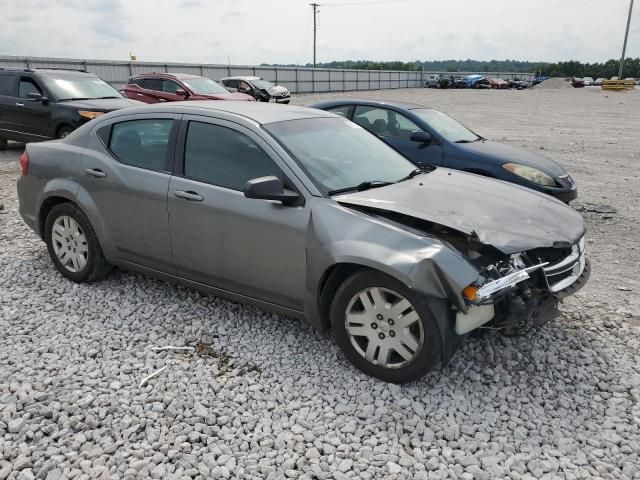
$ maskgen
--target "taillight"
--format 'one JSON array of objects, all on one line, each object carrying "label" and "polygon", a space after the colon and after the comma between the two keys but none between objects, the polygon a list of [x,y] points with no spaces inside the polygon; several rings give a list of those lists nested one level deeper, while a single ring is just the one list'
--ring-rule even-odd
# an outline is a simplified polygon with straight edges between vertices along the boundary
[{"label": "taillight", "polygon": [[29,162],[29,157],[27,151],[25,150],[23,154],[21,156],[19,160],[20,162],[21,171],[23,176],[27,176],[28,174]]}]

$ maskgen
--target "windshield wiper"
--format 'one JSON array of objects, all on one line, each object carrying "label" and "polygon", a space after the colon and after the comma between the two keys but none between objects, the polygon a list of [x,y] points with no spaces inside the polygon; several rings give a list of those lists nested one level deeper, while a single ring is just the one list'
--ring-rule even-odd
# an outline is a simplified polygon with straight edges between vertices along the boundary
[{"label": "windshield wiper", "polygon": [[410,179],[415,177],[416,176],[421,174],[428,173],[428,170],[427,170],[423,168],[417,168],[413,170],[408,174],[408,175],[402,178],[395,182],[395,183],[399,183]]},{"label": "windshield wiper", "polygon": [[58,100],[60,101],[73,101],[84,100],[88,100],[91,98],[79,97],[74,97],[72,98],[66,98]]},{"label": "windshield wiper", "polygon": [[103,97],[97,97],[97,99],[118,99],[123,97],[113,96],[105,96]]},{"label": "windshield wiper", "polygon": [[485,138],[478,136],[476,139],[472,140],[465,139],[457,140],[453,143],[472,143],[485,140]]},{"label": "windshield wiper", "polygon": [[356,186],[346,187],[329,191],[328,194],[333,195],[354,191],[362,191],[367,190],[372,188],[376,188],[386,186],[391,184],[392,182],[376,180],[372,180],[363,182]]}]

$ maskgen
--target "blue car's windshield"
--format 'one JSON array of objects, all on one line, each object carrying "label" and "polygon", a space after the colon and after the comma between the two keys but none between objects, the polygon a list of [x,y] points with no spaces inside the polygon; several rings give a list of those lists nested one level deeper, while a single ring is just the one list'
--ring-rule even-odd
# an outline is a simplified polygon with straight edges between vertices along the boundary
[{"label": "blue car's windshield", "polygon": [[291,155],[325,193],[333,194],[342,191],[372,188],[401,180],[409,176],[417,167],[379,139],[354,123],[342,118],[312,118],[279,122],[263,126]]},{"label": "blue car's windshield", "polygon": [[439,111],[431,109],[415,109],[410,112],[417,115],[422,119],[436,132],[449,142],[462,143],[467,143],[476,141],[482,138],[452,118]]}]

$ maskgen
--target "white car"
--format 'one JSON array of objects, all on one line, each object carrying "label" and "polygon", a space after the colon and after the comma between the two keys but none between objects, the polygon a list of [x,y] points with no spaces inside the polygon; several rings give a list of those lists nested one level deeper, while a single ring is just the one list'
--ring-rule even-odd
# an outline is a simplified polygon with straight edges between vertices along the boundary
[{"label": "white car", "polygon": [[436,74],[431,74],[426,78],[425,83],[425,87],[430,88],[435,88],[439,87],[440,77],[440,75]]},{"label": "white car", "polygon": [[600,86],[604,83],[603,82],[605,79],[601,77],[600,77],[595,80],[594,85],[599,86]]},{"label": "white car", "polygon": [[594,79],[591,77],[584,77],[583,80],[585,86],[590,86],[594,84]]}]

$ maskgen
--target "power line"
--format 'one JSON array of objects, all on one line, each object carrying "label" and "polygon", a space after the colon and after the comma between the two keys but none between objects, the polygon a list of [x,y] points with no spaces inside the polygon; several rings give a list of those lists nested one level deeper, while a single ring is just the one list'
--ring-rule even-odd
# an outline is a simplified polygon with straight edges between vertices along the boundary
[{"label": "power line", "polygon": [[459,23],[463,22],[483,20],[512,16],[523,15],[545,11],[553,10],[578,5],[600,2],[600,0],[584,0],[551,7],[541,8],[524,11],[506,13],[480,17],[472,17],[457,19],[441,20],[428,22],[407,24],[383,25],[348,25],[329,27],[322,27],[323,30],[365,28],[400,28],[416,26],[421,26],[451,23]]},{"label": "power line", "polygon": [[355,2],[339,3],[323,3],[322,6],[341,7],[349,6],[370,5],[392,4],[413,2],[420,1],[418,0],[381,0],[377,1],[374,0],[370,1]]}]

